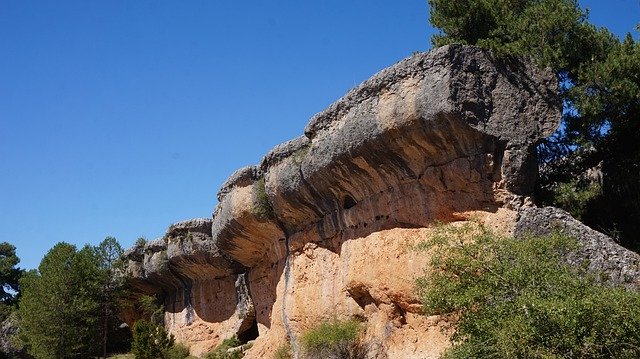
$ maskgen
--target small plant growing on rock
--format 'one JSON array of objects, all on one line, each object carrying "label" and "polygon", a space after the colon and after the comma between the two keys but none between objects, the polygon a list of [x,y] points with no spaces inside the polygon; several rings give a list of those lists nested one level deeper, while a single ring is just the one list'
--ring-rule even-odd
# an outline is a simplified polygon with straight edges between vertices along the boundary
[{"label": "small plant growing on rock", "polygon": [[273,359],[291,359],[292,357],[291,348],[289,344],[290,343],[287,343],[282,345],[275,351]]},{"label": "small plant growing on rock", "polygon": [[142,237],[140,237],[136,240],[135,245],[135,247],[144,247],[147,243],[147,242],[146,238]]},{"label": "small plant growing on rock", "polygon": [[252,209],[252,213],[257,217],[264,220],[269,219],[274,217],[274,212],[268,196],[266,192],[265,183],[264,177],[255,182],[254,187],[254,204]]},{"label": "small plant growing on rock", "polygon": [[362,338],[362,323],[352,319],[353,320],[340,321],[336,320],[331,322],[321,324],[317,327],[305,333],[302,337],[303,357],[307,359],[341,359],[345,358],[352,359],[356,359],[365,358],[367,353],[367,347]]},{"label": "small plant growing on rock", "polygon": [[299,149],[293,153],[292,157],[294,162],[297,166],[300,166],[308,154],[312,145],[308,144]]}]

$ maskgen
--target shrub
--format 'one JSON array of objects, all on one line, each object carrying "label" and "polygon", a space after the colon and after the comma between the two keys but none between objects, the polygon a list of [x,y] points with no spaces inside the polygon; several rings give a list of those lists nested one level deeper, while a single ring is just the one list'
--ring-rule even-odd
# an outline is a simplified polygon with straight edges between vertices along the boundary
[{"label": "shrub", "polygon": [[362,328],[361,323],[355,320],[339,321],[336,320],[331,322],[321,324],[317,327],[305,333],[302,337],[303,354],[305,358],[333,358],[337,359],[348,358],[353,359],[366,357],[366,349],[361,337],[361,332]]},{"label": "shrub", "polygon": [[175,344],[166,350],[165,353],[164,358],[167,359],[184,359],[189,357],[189,348],[179,343],[175,343]]},{"label": "shrub", "polygon": [[566,210],[574,217],[581,220],[587,209],[589,203],[602,194],[601,186],[597,183],[590,183],[585,186],[581,186],[576,180],[569,183],[561,183],[553,190],[553,204]]},{"label": "shrub", "polygon": [[274,359],[291,359],[292,357],[291,349],[290,345],[287,343],[281,346],[275,351],[274,355]]},{"label": "shrub", "polygon": [[283,345],[276,350],[273,357],[275,359],[290,359],[292,358],[291,349],[289,345]]},{"label": "shrub", "polygon": [[144,247],[147,243],[147,241],[145,237],[139,237],[136,241],[134,246],[137,247]]},{"label": "shrub", "polygon": [[308,144],[295,151],[292,156],[293,160],[293,162],[298,166],[300,166],[309,153],[311,146],[312,145]]},{"label": "shrub", "polygon": [[274,212],[268,196],[266,192],[265,182],[264,177],[255,182],[254,193],[254,204],[252,208],[252,213],[260,219],[266,219],[273,218]]},{"label": "shrub", "polygon": [[132,332],[133,337],[132,346],[132,352],[136,359],[153,359],[162,358],[167,350],[173,345],[173,338],[168,336],[163,326],[155,324],[143,319],[140,319],[134,324]]},{"label": "shrub", "polygon": [[436,235],[423,246],[431,254],[430,271],[416,282],[422,297],[426,314],[455,314],[457,321],[452,339],[454,344],[442,358],[497,358],[640,358],[640,294],[598,284],[592,276],[587,275],[583,267],[570,267],[563,258],[567,253],[578,248],[577,242],[570,238],[556,234],[540,238],[534,237],[526,239],[501,238],[482,228],[467,226],[456,228],[450,226],[438,229]]},{"label": "shrub", "polygon": [[152,296],[146,295],[142,295],[138,300],[139,307],[141,308],[144,315],[152,324],[159,325],[163,323],[164,311],[164,306],[159,303],[157,298]]},{"label": "shrub", "polygon": [[206,355],[205,359],[238,359],[243,358],[244,354],[242,350],[232,352],[228,352],[229,349],[237,347],[243,345],[237,337],[238,336],[233,336],[233,337],[226,339],[218,346],[211,352]]}]

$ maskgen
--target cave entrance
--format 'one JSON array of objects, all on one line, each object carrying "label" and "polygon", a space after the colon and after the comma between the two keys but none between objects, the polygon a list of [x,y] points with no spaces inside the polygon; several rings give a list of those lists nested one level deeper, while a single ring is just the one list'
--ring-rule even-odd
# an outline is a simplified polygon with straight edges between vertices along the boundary
[{"label": "cave entrance", "polygon": [[245,329],[246,328],[241,328],[241,330],[237,335],[238,338],[241,343],[245,344],[250,341],[257,339],[259,335],[257,320],[253,318],[249,326]]},{"label": "cave entrance", "polygon": [[343,200],[343,209],[349,209],[355,206],[357,203],[354,198],[349,195],[346,195]]}]

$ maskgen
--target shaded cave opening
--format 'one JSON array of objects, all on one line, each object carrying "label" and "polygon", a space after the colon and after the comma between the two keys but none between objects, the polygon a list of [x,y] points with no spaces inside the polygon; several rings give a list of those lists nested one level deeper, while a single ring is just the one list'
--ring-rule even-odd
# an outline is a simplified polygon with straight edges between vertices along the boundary
[{"label": "shaded cave opening", "polygon": [[343,200],[343,209],[349,209],[355,206],[357,203],[354,198],[349,195],[346,195]]},{"label": "shaded cave opening", "polygon": [[241,328],[237,335],[238,340],[243,344],[247,343],[258,338],[259,334],[257,321],[255,316],[250,323],[250,325],[245,328]]}]

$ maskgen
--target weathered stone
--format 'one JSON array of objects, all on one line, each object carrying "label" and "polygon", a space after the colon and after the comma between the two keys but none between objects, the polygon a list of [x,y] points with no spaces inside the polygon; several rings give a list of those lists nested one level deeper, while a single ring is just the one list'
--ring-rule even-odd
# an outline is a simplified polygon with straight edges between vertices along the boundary
[{"label": "weathered stone", "polygon": [[578,250],[568,254],[567,259],[570,264],[580,266],[586,261],[589,271],[601,277],[605,281],[613,285],[621,285],[630,289],[640,290],[640,255],[624,248],[619,245],[611,238],[586,226],[561,209],[550,207],[543,208],[530,208],[523,211],[516,226],[516,236],[523,237],[529,235],[547,235],[555,231],[575,238],[579,244]]},{"label": "weathered stone", "polygon": [[230,258],[248,268],[256,265],[260,262],[265,260],[274,261],[284,256],[284,234],[280,227],[273,217],[272,209],[264,190],[264,180],[258,180],[241,187],[235,186],[227,194],[219,204],[215,212],[212,227],[212,237],[216,239],[216,243],[219,249]]},{"label": "weathered stone", "polygon": [[250,184],[259,179],[260,173],[258,167],[254,166],[246,166],[235,171],[222,185],[217,195],[218,202],[221,202],[228,193],[235,187],[244,187]]},{"label": "weathered stone", "polygon": [[0,358],[21,358],[28,359],[33,357],[27,353],[27,348],[19,338],[20,332],[19,320],[17,311],[14,311],[7,316],[0,324]]},{"label": "weathered stone", "polygon": [[173,294],[167,296],[165,300],[165,325],[169,332],[175,335],[177,341],[189,344],[191,354],[201,357],[224,340],[236,335],[241,336],[251,328],[255,321],[255,313],[252,300],[248,293],[245,275],[232,275],[221,278],[195,281],[189,291],[189,295],[177,291]]},{"label": "weathered stone", "polygon": [[304,132],[311,141],[303,144],[298,141],[288,157],[280,156],[276,162],[269,157],[263,161],[262,170],[265,174],[266,188],[276,216],[287,233],[295,233],[315,225],[321,241],[341,231],[374,224],[379,228],[403,226],[424,226],[436,220],[450,220],[451,213],[515,203],[513,197],[530,195],[536,174],[534,144],[553,132],[559,121],[560,109],[553,74],[524,62],[503,63],[493,58],[489,52],[473,47],[447,46],[428,53],[417,54],[377,74],[312,119]]},{"label": "weathered stone", "polygon": [[182,276],[194,280],[204,280],[227,276],[233,273],[237,273],[241,272],[242,268],[239,264],[226,258],[219,250],[211,235],[211,231],[212,219],[194,219],[177,223],[171,226],[165,235],[167,242],[167,255],[170,265]]},{"label": "weathered stone", "polygon": [[[536,173],[534,148],[538,141],[552,133],[561,118],[555,76],[548,70],[538,69],[526,60],[511,59],[503,63],[481,48],[454,45],[418,54],[378,73],[310,120],[302,136],[277,146],[264,157],[259,166],[240,168],[221,187],[213,218],[187,221],[172,225],[162,241],[128,251],[130,282],[140,292],[150,292],[164,298],[168,329],[200,355],[236,333],[248,340],[260,335],[245,358],[270,357],[284,341],[291,341],[297,353],[300,334],[324,320],[356,316],[367,320],[367,335],[382,356],[410,358],[437,357],[450,342],[441,332],[440,319],[420,316],[420,304],[412,289],[414,277],[422,273],[426,259],[410,249],[431,232],[428,228],[436,221],[460,221],[479,214],[485,223],[499,223],[494,227],[511,234],[517,211],[531,204],[530,196]],[[246,286],[238,285],[238,273],[245,272]]]}]

